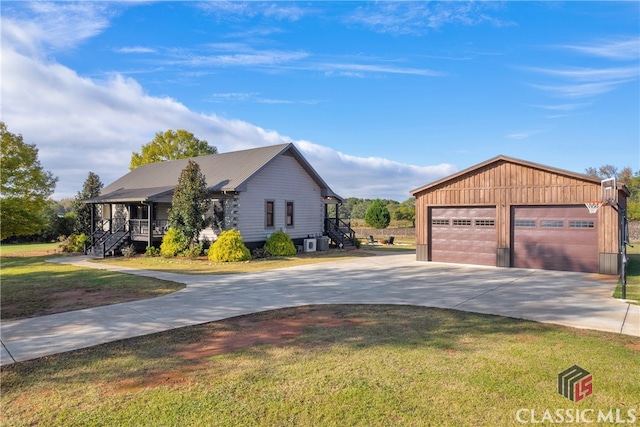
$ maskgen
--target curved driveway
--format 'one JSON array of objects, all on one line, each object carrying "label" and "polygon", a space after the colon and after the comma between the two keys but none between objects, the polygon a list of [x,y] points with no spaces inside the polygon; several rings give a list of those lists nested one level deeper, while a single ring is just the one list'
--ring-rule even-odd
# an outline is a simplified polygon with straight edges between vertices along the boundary
[{"label": "curved driveway", "polygon": [[314,304],[398,304],[445,308],[499,315],[589,329],[640,336],[640,307],[611,298],[616,282],[615,277],[566,272],[417,262],[414,254],[393,254],[343,260],[255,273],[231,275],[185,275],[133,269],[86,262],[85,258],[61,258],[54,261],[92,268],[97,268],[185,283],[185,289],[163,297],[20,320],[1,322],[1,364],[7,364],[117,340],[266,310]]}]

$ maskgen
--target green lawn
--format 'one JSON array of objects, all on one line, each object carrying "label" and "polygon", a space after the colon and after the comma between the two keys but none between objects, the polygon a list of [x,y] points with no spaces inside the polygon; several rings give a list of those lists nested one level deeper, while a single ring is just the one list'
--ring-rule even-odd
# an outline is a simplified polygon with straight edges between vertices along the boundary
[{"label": "green lawn", "polygon": [[103,305],[150,298],[167,294],[184,288],[183,284],[174,283],[148,278],[100,270],[90,269],[48,262],[46,256],[18,256],[14,257],[2,257],[0,273],[1,273],[0,312],[2,320],[37,316]]},{"label": "green lawn", "polygon": [[143,255],[139,255],[129,258],[118,257],[97,260],[93,262],[151,270],[173,272],[184,274],[234,274],[255,272],[316,263],[329,262],[347,258],[372,256],[364,251],[353,251],[331,250],[299,254],[291,257],[274,257],[263,259],[256,259],[244,262],[220,263],[209,261],[205,256],[194,259],[183,257],[168,258],[160,257],[147,257]]},{"label": "green lawn", "polygon": [[400,252],[415,252],[416,248],[416,244],[415,237],[407,238],[409,237],[394,237],[394,245],[379,243],[380,240],[389,239],[385,236],[373,236],[376,243],[372,244],[368,243],[369,239],[365,238],[361,239],[361,250],[370,251]]},{"label": "green lawn", "polygon": [[59,247],[60,243],[56,242],[52,243],[44,243],[22,244],[0,244],[0,256],[17,256],[32,255],[37,254],[39,255],[61,253]]},{"label": "green lawn", "polygon": [[[343,305],[339,306],[315,306],[266,312],[112,343],[3,367],[0,373],[2,387],[0,423],[5,426],[43,425],[50,426],[507,426],[517,426],[516,414],[523,409],[527,418],[533,409],[539,421],[546,410],[552,413],[559,409],[606,412],[619,408],[626,420],[627,411],[640,409],[640,339],[627,336],[568,328],[514,319],[449,310],[402,306]],[[557,393],[557,375],[575,363],[593,374],[593,394],[575,403]]]}]

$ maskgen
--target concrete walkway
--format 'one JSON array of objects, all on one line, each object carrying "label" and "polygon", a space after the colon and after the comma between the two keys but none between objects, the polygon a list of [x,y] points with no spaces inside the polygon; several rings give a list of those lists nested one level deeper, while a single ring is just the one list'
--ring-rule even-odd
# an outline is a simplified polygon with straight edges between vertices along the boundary
[{"label": "concrete walkway", "polygon": [[401,304],[445,308],[499,315],[589,329],[640,336],[640,307],[610,298],[615,286],[615,278],[604,279],[590,274],[525,269],[499,268],[416,262],[414,254],[394,254],[344,260],[248,274],[228,275],[190,275],[165,273],[90,263],[84,257],[60,258],[54,261],[85,267],[103,269],[185,283],[187,288],[163,297],[20,320],[0,322],[0,364],[8,364],[136,336],[267,310],[313,304]]}]

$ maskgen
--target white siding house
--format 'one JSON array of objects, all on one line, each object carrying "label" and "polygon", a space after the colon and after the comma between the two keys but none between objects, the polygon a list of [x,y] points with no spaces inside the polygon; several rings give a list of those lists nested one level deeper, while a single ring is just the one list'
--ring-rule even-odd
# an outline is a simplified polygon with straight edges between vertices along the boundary
[{"label": "white siding house", "polygon": [[[323,233],[324,227],[324,202],[321,196],[321,188],[304,170],[294,157],[285,155],[275,159],[271,166],[260,171],[247,186],[247,190],[239,194],[238,207],[243,214],[239,220],[238,227],[244,239],[248,241],[258,241],[265,240],[268,235],[275,231],[284,231],[294,239],[298,239]],[[266,206],[269,201],[273,202],[273,226],[266,225]],[[287,202],[293,205],[293,219],[287,225]]]},{"label": "white siding house", "polygon": [[157,163],[140,166],[104,188],[99,196],[85,202],[102,205],[102,218],[95,220],[95,232],[91,242],[102,240],[98,235],[107,232],[112,234],[117,230],[122,231],[123,238],[138,244],[158,245],[167,229],[173,190],[177,184],[180,174],[190,160],[196,162],[204,175],[213,203],[210,213],[213,220],[199,237],[206,241],[214,241],[222,230],[234,228],[240,231],[247,246],[253,247],[262,245],[269,235],[276,231],[284,231],[299,245],[304,238],[328,235],[336,246],[352,243],[354,233],[343,233],[344,223],[337,218],[327,218],[327,204],[342,204],[342,198],[334,193],[293,144],[283,144],[246,150]]}]

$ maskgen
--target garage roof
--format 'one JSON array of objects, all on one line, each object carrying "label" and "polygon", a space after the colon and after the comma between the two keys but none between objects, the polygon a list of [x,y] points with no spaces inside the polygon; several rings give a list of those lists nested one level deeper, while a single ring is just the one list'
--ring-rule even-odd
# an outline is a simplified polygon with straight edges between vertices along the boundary
[{"label": "garage roof", "polygon": [[559,175],[566,176],[592,183],[600,184],[601,180],[599,178],[583,174],[573,172],[536,163],[501,155],[495,157],[466,169],[410,191],[413,196],[417,194],[436,187],[486,167],[490,165],[505,162],[516,164],[531,168],[549,172]]}]

